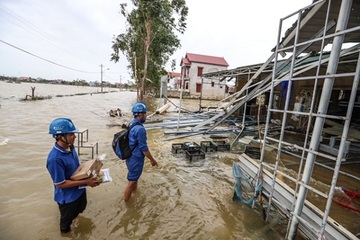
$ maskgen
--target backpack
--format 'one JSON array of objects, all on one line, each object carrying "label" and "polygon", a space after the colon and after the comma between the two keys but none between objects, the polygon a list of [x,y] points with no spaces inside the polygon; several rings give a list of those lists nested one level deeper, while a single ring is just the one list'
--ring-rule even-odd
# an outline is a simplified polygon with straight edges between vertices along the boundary
[{"label": "backpack", "polygon": [[[133,149],[130,148],[129,143],[129,133],[132,128],[137,125],[140,125],[140,123],[136,122],[129,128],[128,126],[127,129],[117,132],[114,136],[112,143],[112,147],[115,153],[120,159],[125,160],[129,158],[131,156]],[[137,146],[134,146],[134,150],[135,148]]]}]

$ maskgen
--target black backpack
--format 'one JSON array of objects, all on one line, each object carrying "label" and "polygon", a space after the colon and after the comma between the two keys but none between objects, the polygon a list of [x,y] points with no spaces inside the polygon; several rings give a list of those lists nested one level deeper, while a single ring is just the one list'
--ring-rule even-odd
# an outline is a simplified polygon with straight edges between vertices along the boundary
[{"label": "black backpack", "polygon": [[[120,159],[125,160],[129,158],[131,156],[133,149],[130,148],[129,143],[129,133],[132,128],[137,125],[140,125],[140,123],[136,122],[130,127],[127,127],[127,129],[117,132],[114,136],[112,143],[112,147],[115,153]],[[135,148],[137,146],[134,146],[134,150]]]}]

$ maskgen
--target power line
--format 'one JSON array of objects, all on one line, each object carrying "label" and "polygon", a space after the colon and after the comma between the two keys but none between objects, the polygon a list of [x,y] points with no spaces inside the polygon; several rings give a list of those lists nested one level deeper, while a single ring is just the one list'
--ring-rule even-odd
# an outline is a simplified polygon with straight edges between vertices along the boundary
[{"label": "power line", "polygon": [[72,70],[74,71],[86,73],[99,73],[97,72],[91,72],[80,70],[65,66],[66,65],[59,64],[50,60],[44,58],[36,55],[25,50],[15,46],[7,42],[0,39],[0,43],[1,42],[10,46],[18,50],[26,53],[32,56],[40,59],[55,65]]},{"label": "power line", "polygon": [[[46,27],[39,27],[32,22],[31,20],[41,24],[41,22],[37,22],[33,16],[41,16],[45,13],[43,8],[36,7],[32,11],[32,16],[21,12],[21,7],[14,11],[11,8],[12,4],[8,7],[0,1],[0,19],[11,24],[5,24],[4,33],[18,33],[11,28],[11,25],[21,30],[23,36],[20,36],[15,39],[8,39],[0,36],[0,42],[32,56],[57,66],[78,72],[95,74],[99,74],[99,71],[95,72],[84,71],[79,69],[74,68],[58,63],[64,61],[52,57],[37,50],[33,50],[17,42],[18,39],[22,39],[24,35],[33,35],[41,41],[32,41],[32,44],[36,43],[36,45],[42,44],[39,42],[43,42],[45,43],[44,47],[50,44],[54,47],[62,49],[62,52],[77,58],[86,59],[85,61],[81,61],[82,63],[89,62],[95,62],[90,50],[85,53],[79,52],[78,49],[73,49],[63,41],[63,37],[55,38],[48,32]],[[126,71],[122,71],[116,72],[108,71],[103,76],[112,81],[118,81],[117,77],[111,77],[108,75],[125,74],[129,73]],[[66,13],[70,13],[74,14],[72,10]],[[36,51],[33,53],[26,50]],[[72,20],[70,16],[68,20]],[[44,18],[43,21],[47,21]],[[61,24],[60,27],[64,27]],[[55,61],[50,60],[51,58]]]},{"label": "power line", "polygon": [[35,25],[33,24],[29,21],[25,19],[8,8],[0,4],[0,10],[4,10],[2,11],[6,14],[0,14],[0,18],[1,17],[22,29],[36,36],[40,39],[44,40],[48,42],[56,47],[63,49],[63,50],[71,55],[78,57],[80,57],[83,59],[89,60],[89,57],[87,57],[75,50],[74,50],[56,38],[53,37],[49,34],[43,31]]}]

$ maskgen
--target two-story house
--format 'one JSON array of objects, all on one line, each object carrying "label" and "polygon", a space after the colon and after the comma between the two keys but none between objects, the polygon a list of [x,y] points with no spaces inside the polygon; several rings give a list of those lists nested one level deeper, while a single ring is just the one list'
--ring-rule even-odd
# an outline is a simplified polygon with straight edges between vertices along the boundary
[{"label": "two-story house", "polygon": [[192,98],[197,98],[219,100],[223,99],[228,93],[228,87],[225,81],[221,81],[221,79],[216,79],[202,78],[203,74],[217,71],[226,70],[229,65],[223,57],[210,56],[191,53],[186,53],[185,57],[181,61],[180,65],[181,69],[182,87],[184,92]]}]

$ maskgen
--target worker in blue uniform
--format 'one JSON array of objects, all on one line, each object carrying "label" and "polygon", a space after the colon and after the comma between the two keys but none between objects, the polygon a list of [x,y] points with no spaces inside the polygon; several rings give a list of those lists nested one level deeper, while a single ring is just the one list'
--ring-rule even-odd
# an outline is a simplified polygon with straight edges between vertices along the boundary
[{"label": "worker in blue uniform", "polygon": [[85,210],[87,203],[86,190],[83,186],[88,186],[93,187],[97,186],[101,183],[95,178],[90,177],[82,180],[71,180],[70,178],[80,165],[79,158],[75,149],[74,144],[78,130],[73,123],[71,119],[65,118],[57,118],[50,123],[49,132],[55,139],[55,143],[48,155],[46,166],[52,179],[54,186],[54,199],[58,205],[60,213],[60,229],[61,233],[70,233],[72,221],[81,213]]},{"label": "worker in blue uniform", "polygon": [[126,160],[126,164],[128,171],[127,177],[128,183],[125,189],[124,195],[124,199],[126,203],[130,199],[131,195],[137,188],[137,184],[140,177],[143,171],[145,159],[146,156],[149,159],[152,166],[156,166],[157,162],[152,155],[148,147],[147,142],[147,136],[146,131],[143,125],[146,120],[147,107],[144,103],[138,102],[133,105],[132,110],[133,115],[134,119],[130,122],[129,127],[136,125],[132,127],[129,133],[129,144],[131,149],[133,149],[132,155]]}]

